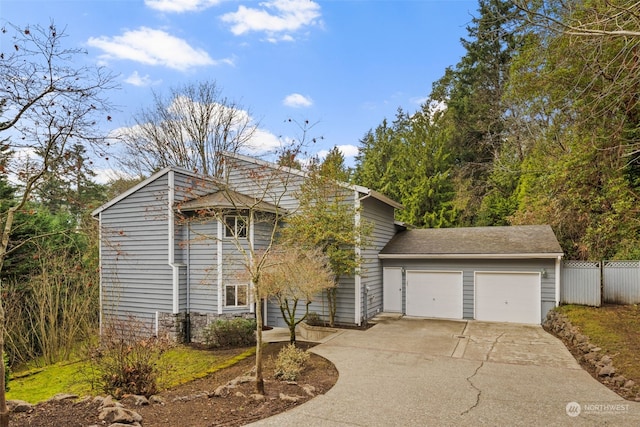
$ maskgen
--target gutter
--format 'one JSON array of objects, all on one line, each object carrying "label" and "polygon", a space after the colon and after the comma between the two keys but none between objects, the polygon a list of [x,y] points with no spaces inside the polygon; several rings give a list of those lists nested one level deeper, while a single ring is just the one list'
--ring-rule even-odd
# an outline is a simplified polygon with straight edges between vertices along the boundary
[{"label": "gutter", "polygon": [[561,253],[532,253],[500,254],[383,254],[381,253],[377,255],[381,259],[554,259],[565,255]]}]

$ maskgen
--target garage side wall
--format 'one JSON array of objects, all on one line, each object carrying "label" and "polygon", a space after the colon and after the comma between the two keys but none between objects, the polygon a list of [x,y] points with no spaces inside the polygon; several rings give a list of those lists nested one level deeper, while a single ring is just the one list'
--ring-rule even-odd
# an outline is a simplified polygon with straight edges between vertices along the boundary
[{"label": "garage side wall", "polygon": [[[518,259],[508,260],[482,260],[448,259],[384,259],[383,263],[384,267],[401,267],[405,270],[463,271],[463,319],[474,319],[474,273],[483,271],[500,272],[542,272],[541,287],[541,318],[544,319],[549,311],[555,307],[555,259],[544,259],[522,260]],[[406,274],[403,274],[403,286],[406,286]],[[406,300],[403,300],[403,312],[406,312]]]}]

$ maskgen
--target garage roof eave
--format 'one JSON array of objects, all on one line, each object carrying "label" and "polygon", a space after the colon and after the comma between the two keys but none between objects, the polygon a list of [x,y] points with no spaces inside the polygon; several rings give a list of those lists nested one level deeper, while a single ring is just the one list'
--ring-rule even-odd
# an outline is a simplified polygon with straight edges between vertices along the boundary
[{"label": "garage roof eave", "polygon": [[492,254],[386,254],[380,253],[378,255],[379,259],[554,259],[561,258],[565,255],[562,253],[526,253],[510,254],[506,253]]}]

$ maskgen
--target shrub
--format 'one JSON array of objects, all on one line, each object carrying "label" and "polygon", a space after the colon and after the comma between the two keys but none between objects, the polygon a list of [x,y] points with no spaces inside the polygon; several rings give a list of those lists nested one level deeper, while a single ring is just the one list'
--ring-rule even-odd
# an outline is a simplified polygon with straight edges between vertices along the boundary
[{"label": "shrub", "polygon": [[296,381],[303,370],[311,355],[308,352],[298,348],[292,343],[281,349],[277,357],[275,364],[275,378],[285,381]]},{"label": "shrub", "polygon": [[155,337],[145,338],[140,329],[136,329],[137,323],[129,321],[107,329],[101,337],[101,344],[91,352],[92,370],[92,380],[94,387],[119,399],[127,394],[132,394],[150,396],[158,392],[158,378],[161,371],[159,361],[163,352],[169,348],[171,344],[168,339],[160,339]]},{"label": "shrub", "polygon": [[305,322],[310,326],[322,326],[325,324],[324,323],[318,314],[319,313],[313,312],[309,312],[305,318]]},{"label": "shrub", "polygon": [[256,341],[256,323],[255,319],[234,318],[232,319],[219,319],[207,326],[203,332],[204,342],[207,347],[212,348],[243,347],[255,345]]}]

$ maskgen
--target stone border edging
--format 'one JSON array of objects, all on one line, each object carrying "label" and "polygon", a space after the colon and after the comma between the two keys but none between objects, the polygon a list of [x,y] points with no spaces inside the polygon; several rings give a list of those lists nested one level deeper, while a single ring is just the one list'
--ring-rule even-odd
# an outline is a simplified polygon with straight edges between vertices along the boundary
[{"label": "stone border edging", "polygon": [[546,330],[563,341],[570,350],[573,349],[571,352],[580,364],[591,373],[601,382],[626,399],[640,402],[640,388],[634,381],[616,373],[616,369],[613,364],[613,360],[611,356],[603,353],[602,349],[591,343],[588,336],[582,334],[576,326],[572,325],[568,317],[559,312],[553,310],[548,313],[542,326]]}]

